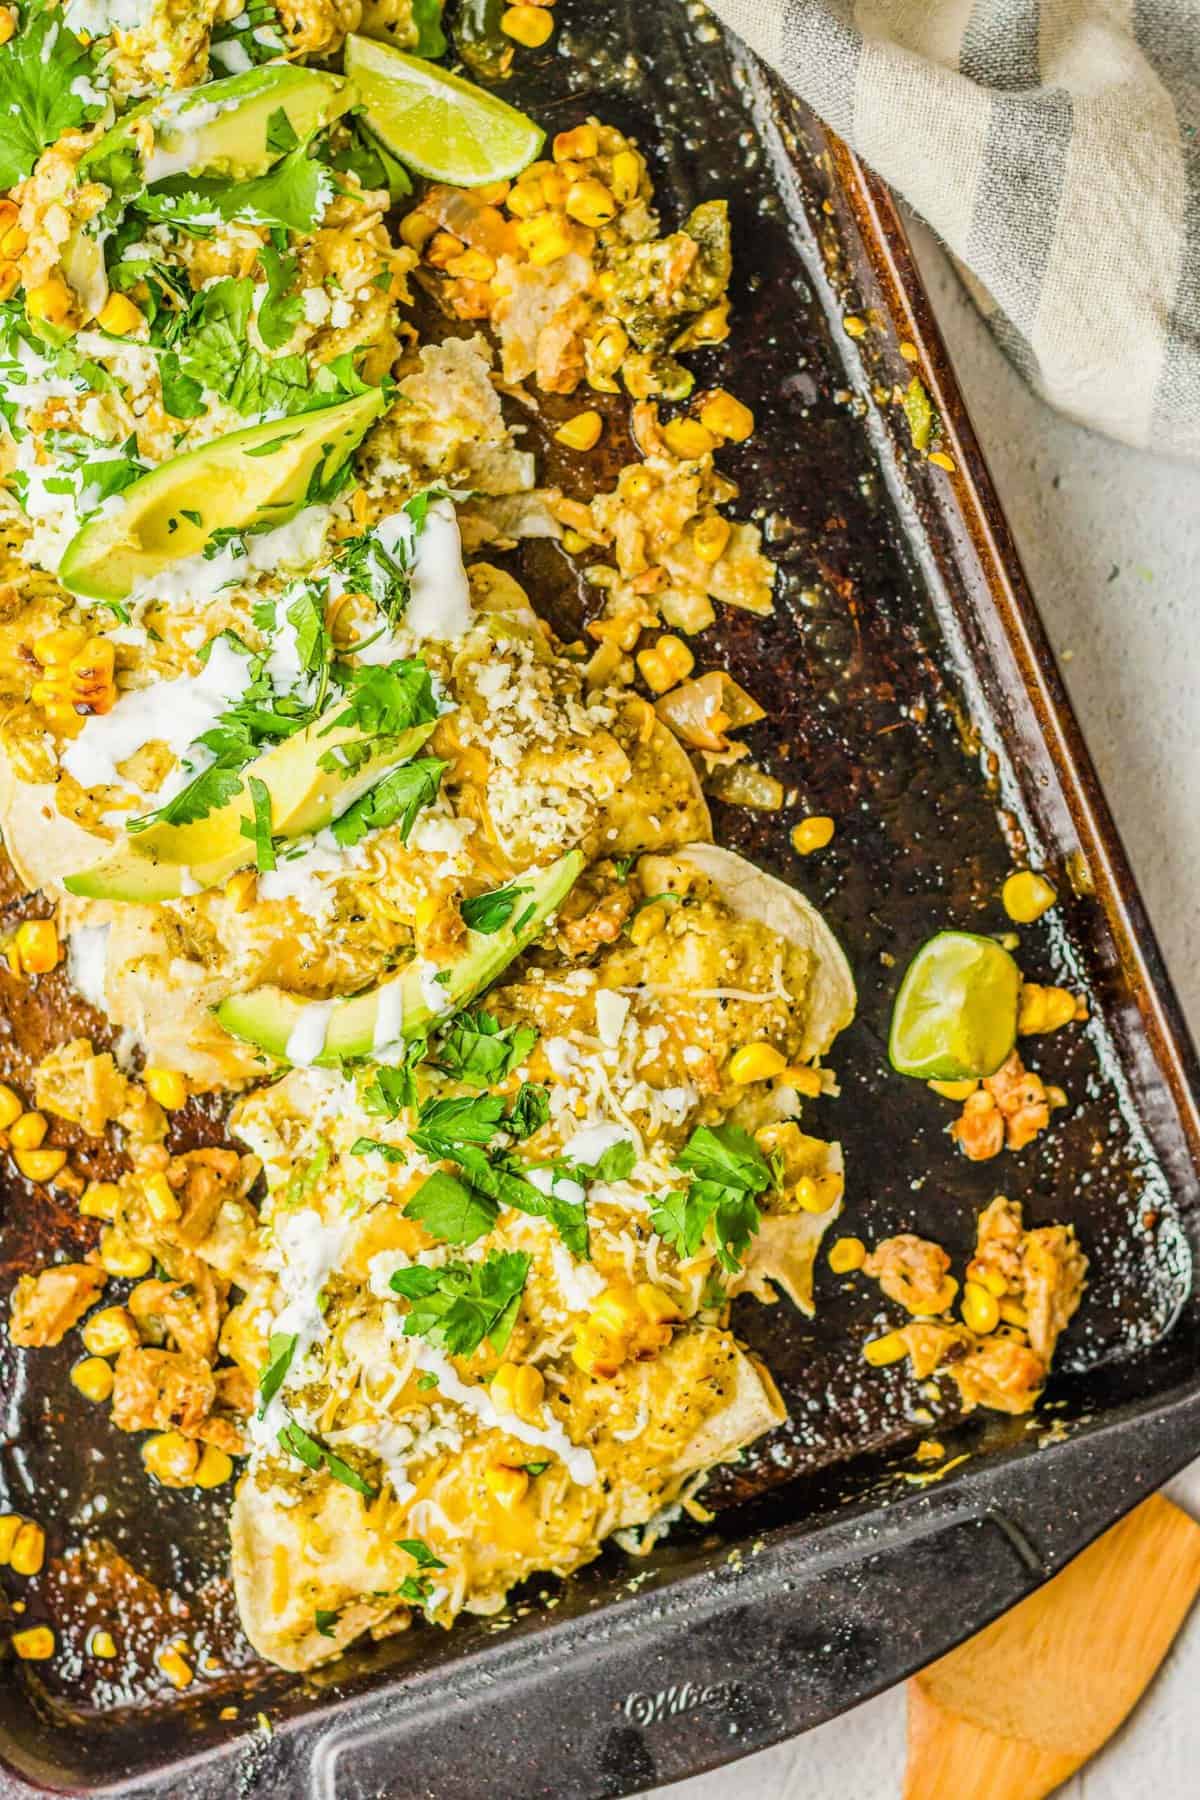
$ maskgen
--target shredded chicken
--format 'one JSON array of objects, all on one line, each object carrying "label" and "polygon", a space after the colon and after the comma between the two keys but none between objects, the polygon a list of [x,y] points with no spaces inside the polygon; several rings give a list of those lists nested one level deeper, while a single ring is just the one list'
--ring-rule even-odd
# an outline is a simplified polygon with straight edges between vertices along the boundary
[{"label": "shredded chicken", "polygon": [[217,1395],[213,1371],[206,1360],[180,1352],[148,1348],[123,1349],[115,1364],[112,1409],[113,1424],[126,1431],[178,1429],[195,1437],[211,1412]]},{"label": "shredded chicken", "polygon": [[1048,1365],[1019,1334],[997,1333],[977,1340],[966,1356],[947,1365],[968,1412],[979,1406],[1015,1415],[1032,1410],[1048,1375]]},{"label": "shredded chicken", "polygon": [[949,1274],[951,1258],[939,1245],[911,1234],[901,1234],[882,1241],[866,1260],[863,1267],[865,1273],[878,1281],[884,1293],[911,1313],[919,1315],[935,1315],[946,1310],[954,1299],[958,1284]]},{"label": "shredded chicken", "polygon": [[1058,1339],[1080,1304],[1088,1262],[1078,1245],[1073,1227],[1058,1225],[1024,1230],[1020,1205],[999,1195],[984,1212],[979,1221],[976,1252],[967,1272],[968,1278],[989,1285],[988,1277],[1004,1282],[1006,1292],[1024,1309],[1030,1345],[1048,1366],[1052,1359]]},{"label": "shredded chicken", "polygon": [[34,1275],[21,1275],[12,1294],[9,1330],[11,1341],[16,1345],[26,1347],[55,1346],[79,1320],[99,1295],[108,1280],[104,1270],[97,1266],[85,1263],[65,1263],[45,1269]]},{"label": "shredded chicken", "polygon": [[1044,1083],[1036,1073],[1026,1070],[1018,1052],[1014,1050],[1008,1059],[994,1075],[984,1079],[980,1088],[970,1095],[964,1103],[962,1114],[950,1127],[950,1132],[970,1161],[988,1160],[1005,1148],[1019,1150],[1036,1137],[1049,1123],[1049,1103]]}]

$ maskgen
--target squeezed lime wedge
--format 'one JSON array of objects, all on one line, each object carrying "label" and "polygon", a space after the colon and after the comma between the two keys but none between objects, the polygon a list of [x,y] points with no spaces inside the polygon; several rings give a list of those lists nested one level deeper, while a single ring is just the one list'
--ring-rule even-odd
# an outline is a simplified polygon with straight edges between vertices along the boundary
[{"label": "squeezed lime wedge", "polygon": [[1016,1041],[1021,975],[1014,958],[992,938],[960,931],[943,931],[924,943],[907,969],[893,1008],[889,1044],[889,1059],[897,1072],[922,1079],[950,1081],[992,1075],[1005,1062]]},{"label": "squeezed lime wedge", "polygon": [[391,153],[423,177],[469,188],[513,177],[537,157],[546,136],[533,120],[483,89],[427,61],[363,36],[347,37],[344,67],[364,106],[365,122]]}]

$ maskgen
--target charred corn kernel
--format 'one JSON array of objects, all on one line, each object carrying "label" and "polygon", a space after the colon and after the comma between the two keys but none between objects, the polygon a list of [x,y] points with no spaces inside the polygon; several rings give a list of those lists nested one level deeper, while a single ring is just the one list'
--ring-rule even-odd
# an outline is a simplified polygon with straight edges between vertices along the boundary
[{"label": "charred corn kernel", "polygon": [[155,1066],[145,1068],[143,1076],[144,1085],[154,1100],[167,1111],[178,1110],[186,1103],[188,1092],[186,1080],[178,1071]]},{"label": "charred corn kernel", "polygon": [[901,1333],[893,1331],[866,1342],[863,1347],[864,1358],[871,1366],[880,1367],[899,1362],[907,1356],[907,1343]]},{"label": "charred corn kernel", "polygon": [[602,433],[603,421],[600,414],[593,409],[587,409],[577,414],[562,425],[554,434],[556,441],[568,448],[578,451],[588,451],[595,447]]},{"label": "charred corn kernel", "polygon": [[25,921],[18,927],[15,937],[15,944],[23,967],[27,972],[37,974],[47,973],[56,967],[61,957],[61,949],[54,921],[47,919]]},{"label": "charred corn kernel", "polygon": [[576,556],[586,553],[590,546],[591,541],[580,533],[572,529],[565,529],[562,535],[561,541],[563,549],[569,554]]},{"label": "charred corn kernel", "polygon": [[429,242],[438,229],[436,220],[428,214],[417,209],[406,215],[400,223],[399,234],[404,243],[419,254]]},{"label": "charred corn kernel", "polygon": [[983,1284],[968,1279],[964,1287],[961,1305],[962,1319],[969,1329],[978,1335],[985,1335],[995,1330],[1000,1318],[1000,1304],[996,1296]]},{"label": "charred corn kernel", "polygon": [[546,210],[547,202],[540,178],[529,179],[522,177],[510,192],[506,203],[510,214],[519,219],[528,219]]},{"label": "charred corn kernel", "polygon": [[589,337],[587,344],[587,359],[589,369],[601,375],[612,375],[620,366],[629,348],[629,337],[622,326],[613,321],[602,326]]},{"label": "charred corn kernel", "polygon": [[114,1377],[111,1365],[103,1357],[94,1355],[83,1359],[72,1368],[70,1378],[77,1390],[88,1400],[102,1403],[110,1398],[114,1384]]},{"label": "charred corn kernel", "polygon": [[999,1314],[1002,1321],[1011,1326],[1024,1330],[1028,1324],[1028,1318],[1025,1309],[1016,1302],[1009,1299],[1004,1299],[999,1302]]},{"label": "charred corn kernel", "polygon": [[629,1340],[625,1334],[613,1332],[597,1321],[591,1321],[582,1328],[571,1353],[572,1359],[578,1367],[586,1373],[606,1379],[613,1377],[625,1361],[629,1351]]},{"label": "charred corn kernel", "polygon": [[89,1317],[80,1330],[84,1346],[93,1357],[117,1357],[124,1349],[137,1347],[139,1340],[136,1324],[128,1310],[120,1306],[111,1306],[102,1309]]},{"label": "charred corn kernel", "polygon": [[181,1204],[163,1173],[155,1172],[143,1181],[143,1192],[149,1212],[156,1223],[165,1225],[181,1216]]},{"label": "charred corn kernel", "polygon": [[246,910],[255,900],[257,885],[257,874],[254,869],[239,871],[228,879],[223,888],[224,897],[236,911]]},{"label": "charred corn kernel", "polygon": [[233,1471],[233,1461],[228,1453],[216,1445],[209,1444],[204,1446],[193,1477],[194,1485],[207,1490],[222,1485],[230,1479]]},{"label": "charred corn kernel", "polygon": [[779,1079],[794,1088],[801,1095],[811,1098],[817,1098],[822,1093],[822,1078],[818,1070],[802,1066],[786,1066],[780,1073]]},{"label": "charred corn kernel", "polygon": [[14,34],[16,27],[16,20],[12,9],[4,6],[0,11],[0,44],[10,41]]},{"label": "charred corn kernel", "polygon": [[634,1290],[638,1306],[647,1319],[654,1325],[680,1321],[682,1314],[676,1299],[662,1288],[651,1283],[639,1283]]},{"label": "charred corn kernel", "polygon": [[545,266],[568,254],[572,248],[570,229],[557,214],[543,213],[529,219],[519,221],[515,232],[519,243],[535,266]]},{"label": "charred corn kernel", "polygon": [[435,267],[442,268],[462,254],[465,248],[461,240],[452,234],[443,230],[438,230],[429,241],[424,250],[425,260]]},{"label": "charred corn kernel", "polygon": [[663,428],[663,438],[674,455],[682,460],[695,460],[714,449],[717,441],[712,432],[698,420],[683,417],[670,420]]},{"label": "charred corn kernel", "polygon": [[658,903],[642,907],[629,924],[629,938],[634,947],[642,947],[663,929],[667,921],[666,907]]},{"label": "charred corn kernel", "polygon": [[548,11],[539,5],[519,4],[507,8],[502,14],[500,20],[501,30],[514,41],[528,48],[539,48],[547,42],[553,31],[553,20]]},{"label": "charred corn kernel", "polygon": [[117,336],[126,336],[144,322],[144,316],[136,304],[123,293],[111,292],[97,316],[97,323],[104,331]]},{"label": "charred corn kernel", "polygon": [[73,304],[72,292],[60,278],[53,276],[28,292],[26,296],[26,311],[30,317],[42,322],[57,325],[65,324],[71,313]]},{"label": "charred corn kernel", "polygon": [[840,1197],[841,1185],[837,1178],[828,1176],[803,1176],[795,1185],[794,1192],[797,1202],[803,1211],[816,1215],[826,1213]]},{"label": "charred corn kernel", "polygon": [[501,1364],[490,1385],[490,1392],[496,1404],[501,1410],[513,1413],[527,1424],[535,1424],[539,1418],[545,1390],[545,1382],[540,1370],[528,1363],[510,1363]]},{"label": "charred corn kernel", "polygon": [[97,1628],[91,1632],[87,1641],[86,1648],[89,1654],[105,1660],[114,1659],[117,1654],[117,1646],[111,1633],[101,1628]]},{"label": "charred corn kernel", "polygon": [[19,217],[19,206],[10,198],[6,196],[0,199],[0,231],[7,230],[16,223]]},{"label": "charred corn kernel", "polygon": [[1007,1292],[1007,1282],[1004,1276],[997,1270],[985,1270],[971,1280],[983,1286],[992,1296],[1001,1300]]},{"label": "charred corn kernel", "polygon": [[120,1278],[139,1279],[148,1273],[154,1261],[150,1252],[143,1247],[132,1243],[112,1226],[101,1232],[99,1251],[101,1265],[109,1275]]},{"label": "charred corn kernel", "polygon": [[7,1565],[10,1561],[13,1545],[24,1522],[20,1515],[3,1513],[0,1517],[0,1565]]},{"label": "charred corn kernel", "polygon": [[598,229],[611,222],[619,208],[611,191],[599,180],[589,177],[574,182],[570,185],[565,202],[565,209],[569,216],[589,228]]},{"label": "charred corn kernel", "polygon": [[718,389],[705,399],[700,409],[699,417],[703,426],[717,437],[736,442],[743,442],[753,434],[755,420],[752,410],[726,390]]},{"label": "charred corn kernel", "polygon": [[81,629],[70,627],[60,627],[40,635],[33,643],[34,656],[43,667],[68,664],[86,642],[87,633]]},{"label": "charred corn kernel", "polygon": [[36,1150],[44,1140],[48,1129],[48,1122],[43,1114],[36,1112],[26,1112],[21,1115],[10,1128],[10,1142],[16,1150]]},{"label": "charred corn kernel", "polygon": [[640,190],[641,170],[637,155],[628,149],[616,153],[612,160],[610,183],[614,197],[622,204],[634,199]]},{"label": "charred corn kernel", "polygon": [[45,1626],[36,1626],[14,1633],[11,1642],[16,1655],[23,1660],[34,1661],[47,1660],[54,1654],[55,1642],[52,1630]]},{"label": "charred corn kernel", "polygon": [[529,1486],[529,1477],[526,1471],[501,1464],[492,1464],[485,1471],[484,1478],[485,1484],[494,1499],[506,1510],[513,1510],[524,1498]]},{"label": "charred corn kernel", "polygon": [[731,1081],[738,1085],[769,1079],[779,1074],[786,1066],[786,1059],[780,1051],[767,1042],[755,1042],[741,1047],[732,1054],[727,1067],[727,1073]]},{"label": "charred corn kernel", "polygon": [[848,1236],[837,1239],[830,1249],[828,1260],[831,1270],[837,1274],[849,1273],[859,1270],[865,1261],[867,1253],[865,1244],[858,1237]]},{"label": "charred corn kernel", "polygon": [[689,340],[694,343],[715,343],[724,341],[729,336],[729,302],[727,296],[715,306],[707,310],[694,321],[688,329]]},{"label": "charred corn kernel", "polygon": [[835,822],[830,816],[814,815],[801,820],[793,829],[791,835],[792,845],[799,854],[806,855],[827,847],[835,834]]},{"label": "charred corn kernel", "polygon": [[731,535],[730,522],[715,513],[699,521],[692,534],[692,544],[698,556],[707,563],[715,564],[724,554]]},{"label": "charred corn kernel", "polygon": [[1002,903],[1008,916],[1017,923],[1026,924],[1035,922],[1057,902],[1056,889],[1041,875],[1027,869],[1011,875],[1005,880],[1001,892]]},{"label": "charred corn kernel", "polygon": [[950,1081],[929,1080],[926,1086],[942,1097],[955,1102],[960,1102],[968,1098],[980,1086],[977,1078],[967,1078],[962,1080]]},{"label": "charred corn kernel", "polygon": [[4,231],[3,235],[0,239],[0,254],[7,259],[14,259],[20,256],[27,247],[28,240],[25,231],[18,225],[13,225]]},{"label": "charred corn kernel", "polygon": [[0,1084],[0,1130],[6,1130],[24,1111],[23,1103],[13,1089],[4,1084]]},{"label": "charred corn kernel", "polygon": [[177,1647],[172,1645],[160,1651],[156,1660],[160,1670],[174,1687],[181,1690],[189,1686],[194,1678],[192,1667]]},{"label": "charred corn kernel", "polygon": [[149,1472],[165,1485],[179,1487],[191,1484],[200,1460],[200,1446],[196,1441],[173,1430],[154,1435],[146,1440],[142,1448],[142,1460]]},{"label": "charred corn kernel", "polygon": [[12,297],[20,285],[21,278],[19,268],[13,263],[0,264],[0,300],[6,300]]},{"label": "charred corn kernel", "polygon": [[14,1159],[22,1175],[30,1181],[41,1184],[51,1181],[65,1166],[67,1159],[67,1150],[53,1148],[39,1148],[15,1152]]},{"label": "charred corn kernel", "polygon": [[101,637],[90,637],[69,664],[70,684],[70,698],[77,704],[86,705],[89,711],[102,713],[110,710],[115,701],[115,687],[113,678],[115,662],[115,648],[108,639]]},{"label": "charred corn kernel", "polygon": [[40,1525],[32,1521],[23,1522],[17,1532],[11,1549],[10,1562],[15,1573],[25,1576],[32,1576],[42,1568],[45,1555],[45,1533]]},{"label": "charred corn kernel", "polygon": [[494,259],[485,252],[474,248],[468,248],[445,264],[446,273],[457,279],[481,282],[489,281],[496,271]]},{"label": "charred corn kernel", "polygon": [[618,1288],[609,1285],[594,1301],[590,1310],[590,1319],[595,1322],[603,1329],[618,1334],[627,1332],[637,1324],[636,1304],[632,1296]]},{"label": "charred corn kernel", "polygon": [[1017,1031],[1022,1035],[1045,1033],[1058,1029],[1076,1018],[1076,997],[1066,989],[1044,986],[1034,983],[1024,983],[1021,989]]},{"label": "charred corn kernel", "polygon": [[[655,658],[654,671],[660,677],[658,682],[651,680],[644,667],[642,671],[651,686],[660,692],[689,676],[695,665],[695,658],[687,644],[674,634],[663,634],[657,641],[650,653]],[[664,686],[660,683],[664,673],[667,678]],[[638,658],[640,668],[643,660]]]},{"label": "charred corn kernel", "polygon": [[597,130],[592,124],[586,123],[570,130],[559,132],[553,140],[552,155],[556,163],[572,160],[584,160],[597,156],[599,152],[599,142]]}]

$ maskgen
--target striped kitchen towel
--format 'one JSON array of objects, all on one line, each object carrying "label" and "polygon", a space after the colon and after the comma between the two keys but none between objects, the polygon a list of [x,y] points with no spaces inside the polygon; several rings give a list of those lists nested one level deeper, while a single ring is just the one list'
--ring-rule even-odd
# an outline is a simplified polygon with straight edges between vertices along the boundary
[{"label": "striped kitchen towel", "polygon": [[1133,445],[1200,456],[1200,0],[711,0],[715,12],[775,69],[936,231],[953,254],[1004,349],[1044,398],[1069,416]]}]

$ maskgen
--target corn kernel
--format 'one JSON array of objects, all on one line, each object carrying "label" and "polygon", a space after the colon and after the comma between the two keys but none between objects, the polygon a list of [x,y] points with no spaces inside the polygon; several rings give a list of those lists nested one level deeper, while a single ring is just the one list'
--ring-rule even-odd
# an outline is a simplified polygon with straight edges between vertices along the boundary
[{"label": "corn kernel", "polygon": [[636,1322],[635,1306],[632,1298],[617,1287],[609,1286],[594,1300],[590,1313],[591,1319],[605,1329],[618,1334],[628,1331]]},{"label": "corn kernel", "polygon": [[529,219],[519,221],[516,228],[517,239],[534,266],[545,266],[568,254],[573,247],[569,229],[561,218],[553,214],[541,214]]},{"label": "corn kernel", "polygon": [[84,1346],[93,1357],[115,1357],[124,1349],[138,1347],[139,1337],[133,1318],[126,1308],[119,1306],[109,1306],[93,1314],[80,1329]]},{"label": "corn kernel", "polygon": [[118,1278],[139,1279],[148,1273],[154,1261],[150,1252],[143,1247],[132,1243],[112,1226],[101,1232],[99,1251],[101,1265],[108,1274]]},{"label": "corn kernel", "polygon": [[679,638],[671,634],[663,634],[652,648],[640,654],[636,660],[643,677],[655,693],[663,693],[688,676],[695,666],[695,658],[689,647]]},{"label": "corn kernel", "polygon": [[1038,1034],[1054,1031],[1075,1020],[1077,1013],[1077,998],[1066,989],[1024,982],[1021,989],[1017,1031],[1022,1035]]},{"label": "corn kernel", "polygon": [[823,815],[814,815],[801,820],[792,830],[791,841],[794,848],[800,855],[807,855],[827,847],[836,832],[833,818]]},{"label": "corn kernel", "polygon": [[478,282],[488,282],[496,272],[495,260],[485,252],[474,248],[467,248],[460,254],[450,259],[445,265],[445,272],[456,279]]},{"label": "corn kernel", "polygon": [[155,1172],[143,1181],[143,1191],[149,1212],[156,1223],[165,1224],[179,1218],[181,1214],[181,1204],[163,1173]]},{"label": "corn kernel", "polygon": [[727,1069],[728,1078],[737,1085],[743,1085],[777,1076],[786,1066],[786,1059],[780,1051],[767,1042],[756,1042],[741,1047],[731,1055]]},{"label": "corn kernel", "polygon": [[61,949],[54,921],[47,919],[25,921],[19,926],[15,935],[15,943],[24,971],[36,974],[46,973],[55,968],[60,959]]},{"label": "corn kernel", "polygon": [[524,174],[509,194],[506,204],[511,215],[522,220],[530,218],[546,210],[547,202],[541,181],[536,178],[530,179]]},{"label": "corn kernel", "polygon": [[8,228],[0,239],[0,254],[7,260],[19,258],[27,248],[28,240],[26,232],[17,224]]},{"label": "corn kernel", "polygon": [[816,1215],[825,1213],[835,1204],[840,1195],[841,1185],[836,1177],[821,1177],[803,1176],[795,1184],[794,1192],[797,1202],[803,1211]]},{"label": "corn kernel", "polygon": [[635,153],[629,150],[623,150],[616,153],[612,160],[610,183],[615,198],[623,204],[635,198],[639,191],[641,182],[641,171],[639,159]]},{"label": "corn kernel", "polygon": [[681,417],[670,420],[663,428],[663,437],[668,447],[675,456],[682,460],[696,460],[715,448],[717,440],[705,425],[696,420]]},{"label": "corn kernel", "polygon": [[490,1392],[498,1408],[505,1412],[511,1412],[526,1423],[534,1424],[539,1420],[545,1389],[545,1382],[540,1370],[531,1364],[503,1363],[494,1376],[490,1386]]},{"label": "corn kernel", "polygon": [[112,1367],[102,1356],[93,1355],[83,1359],[72,1368],[70,1378],[77,1390],[88,1400],[100,1403],[107,1401],[110,1397],[114,1386],[114,1377]]},{"label": "corn kernel", "polygon": [[70,317],[73,306],[73,296],[70,289],[60,278],[53,276],[28,292],[26,296],[26,311],[31,318],[54,325],[64,325]]},{"label": "corn kernel", "polygon": [[599,141],[596,128],[589,122],[572,129],[560,132],[553,139],[552,154],[556,163],[572,160],[585,160],[597,156],[599,152]]},{"label": "corn kernel", "polygon": [[14,34],[16,27],[16,19],[13,9],[9,7],[1,7],[0,12],[0,44],[10,41]]},{"label": "corn kernel", "polygon": [[143,1072],[143,1083],[153,1099],[167,1111],[179,1110],[186,1103],[188,1092],[185,1078],[175,1070],[149,1065]]},{"label": "corn kernel", "polygon": [[101,329],[115,336],[126,336],[144,322],[144,316],[134,302],[122,293],[111,292],[97,316],[97,323]]},{"label": "corn kernel", "polygon": [[45,1554],[45,1533],[40,1525],[32,1521],[26,1521],[20,1526],[13,1544],[9,1560],[15,1573],[28,1577],[37,1574],[43,1565]]},{"label": "corn kernel", "polygon": [[698,556],[706,563],[715,564],[724,553],[731,535],[731,524],[719,514],[714,513],[698,522],[692,534],[692,544]]},{"label": "corn kernel", "polygon": [[16,1655],[22,1660],[33,1661],[47,1660],[54,1654],[55,1640],[52,1630],[45,1626],[36,1626],[14,1633],[11,1642]]},{"label": "corn kernel", "polygon": [[936,466],[950,473],[955,472],[956,466],[952,458],[947,454],[941,451],[929,451],[927,460]]},{"label": "corn kernel", "polygon": [[961,1305],[962,1318],[969,1329],[979,1335],[985,1335],[995,1330],[1000,1318],[1000,1305],[995,1295],[985,1286],[969,1279],[964,1287]]},{"label": "corn kernel", "polygon": [[896,1363],[904,1359],[907,1354],[907,1343],[901,1333],[893,1331],[866,1342],[863,1347],[864,1358],[872,1367],[880,1367]]},{"label": "corn kernel", "polygon": [[587,341],[586,356],[589,375],[593,372],[600,376],[612,376],[620,366],[629,348],[629,338],[623,327],[615,322],[608,322],[596,330]]},{"label": "corn kernel", "polygon": [[484,1475],[485,1484],[496,1501],[506,1510],[513,1510],[524,1498],[529,1486],[529,1477],[525,1469],[515,1469],[503,1464],[493,1464],[486,1469]]},{"label": "corn kernel", "polygon": [[13,1546],[24,1521],[18,1514],[2,1514],[0,1518],[0,1565],[7,1565],[10,1560]]},{"label": "corn kernel", "polygon": [[0,301],[9,299],[15,293],[21,282],[20,270],[15,263],[1,263],[0,268]]},{"label": "corn kernel", "polygon": [[257,872],[253,869],[248,869],[239,872],[230,877],[223,889],[223,896],[237,912],[244,911],[255,901],[257,886]]},{"label": "corn kernel", "polygon": [[169,1646],[160,1652],[157,1658],[158,1667],[174,1687],[181,1690],[190,1685],[194,1677],[192,1668],[176,1646]]},{"label": "corn kernel", "polygon": [[37,1112],[25,1112],[17,1119],[10,1129],[9,1135],[12,1146],[19,1150],[35,1150],[41,1145],[47,1133],[48,1123],[44,1115]]},{"label": "corn kernel", "polygon": [[683,1317],[676,1299],[662,1288],[650,1283],[639,1283],[635,1289],[635,1296],[640,1309],[652,1324],[660,1324],[677,1322]]},{"label": "corn kernel", "polygon": [[562,425],[554,434],[556,442],[576,451],[586,452],[595,447],[602,433],[603,421],[601,415],[593,409],[588,409],[577,414]]},{"label": "corn kernel", "polygon": [[6,1130],[24,1111],[23,1103],[13,1089],[5,1084],[0,1084],[0,1130]]},{"label": "corn kernel", "polygon": [[1007,1292],[1008,1285],[1004,1276],[997,1270],[987,1270],[982,1272],[976,1277],[972,1277],[991,1294],[998,1299],[1002,1299]]},{"label": "corn kernel", "polygon": [[947,1099],[956,1102],[965,1101],[979,1086],[978,1078],[966,1078],[961,1080],[949,1081],[930,1080],[927,1084],[930,1090]]},{"label": "corn kernel", "polygon": [[101,1628],[96,1628],[90,1633],[86,1646],[87,1652],[95,1657],[107,1660],[115,1658],[117,1654],[117,1646],[111,1633]]},{"label": "corn kernel", "polygon": [[154,1435],[146,1440],[142,1447],[143,1463],[150,1473],[164,1485],[175,1487],[191,1485],[200,1460],[200,1446],[196,1441],[173,1430]]},{"label": "corn kernel", "polygon": [[210,1489],[222,1485],[230,1479],[233,1471],[233,1460],[226,1451],[213,1444],[206,1444],[203,1449],[193,1477],[194,1485],[204,1489]]},{"label": "corn kernel", "polygon": [[590,547],[591,540],[573,529],[565,529],[562,534],[561,543],[564,550],[570,555],[578,556],[587,552]]},{"label": "corn kernel", "polygon": [[438,230],[429,241],[425,249],[425,260],[435,267],[444,269],[449,262],[454,260],[463,253],[465,247],[461,240],[447,231]]},{"label": "corn kernel", "polygon": [[843,328],[847,335],[855,339],[861,339],[866,335],[867,329],[866,322],[860,317],[856,315],[848,315],[843,318]]},{"label": "corn kernel", "polygon": [[755,422],[753,412],[733,395],[719,388],[703,401],[699,414],[701,424],[716,437],[742,443],[753,434]]},{"label": "corn kernel", "polygon": [[428,214],[417,209],[406,215],[400,223],[399,234],[404,243],[419,254],[438,230],[437,221]]},{"label": "corn kernel", "polygon": [[500,20],[501,30],[516,42],[527,48],[539,48],[547,42],[553,30],[553,20],[548,11],[539,5],[519,4],[507,8],[502,14]]},{"label": "corn kernel", "polygon": [[717,305],[700,315],[690,326],[687,333],[689,341],[694,344],[707,343],[716,343],[724,341],[729,336],[729,297],[724,297]]},{"label": "corn kernel", "polygon": [[617,202],[608,188],[601,182],[593,178],[586,178],[572,183],[566,196],[565,209],[569,217],[590,228],[598,229],[611,222],[618,210]]},{"label": "corn kernel", "polygon": [[867,1255],[865,1244],[858,1237],[848,1236],[837,1239],[830,1249],[828,1259],[831,1270],[838,1275],[856,1271],[862,1267]]},{"label": "corn kernel", "polygon": [[628,935],[632,944],[636,947],[642,947],[660,932],[665,926],[667,919],[667,912],[665,906],[658,904],[652,904],[641,908],[630,923]]},{"label": "corn kernel", "polygon": [[1016,1302],[1010,1299],[1004,1299],[999,1302],[999,1312],[1001,1320],[1008,1325],[1024,1330],[1028,1324],[1027,1312]]},{"label": "corn kernel", "polygon": [[21,1174],[31,1182],[42,1184],[50,1182],[65,1166],[67,1159],[67,1150],[48,1148],[15,1151],[14,1159]]},{"label": "corn kernel", "polygon": [[822,1078],[818,1070],[802,1066],[787,1066],[780,1072],[779,1081],[792,1087],[803,1096],[811,1098],[819,1097],[822,1091]]},{"label": "corn kernel", "polygon": [[1005,911],[1014,922],[1026,924],[1035,922],[1057,902],[1056,889],[1041,875],[1028,869],[1009,876],[1003,884],[1001,896]]}]

